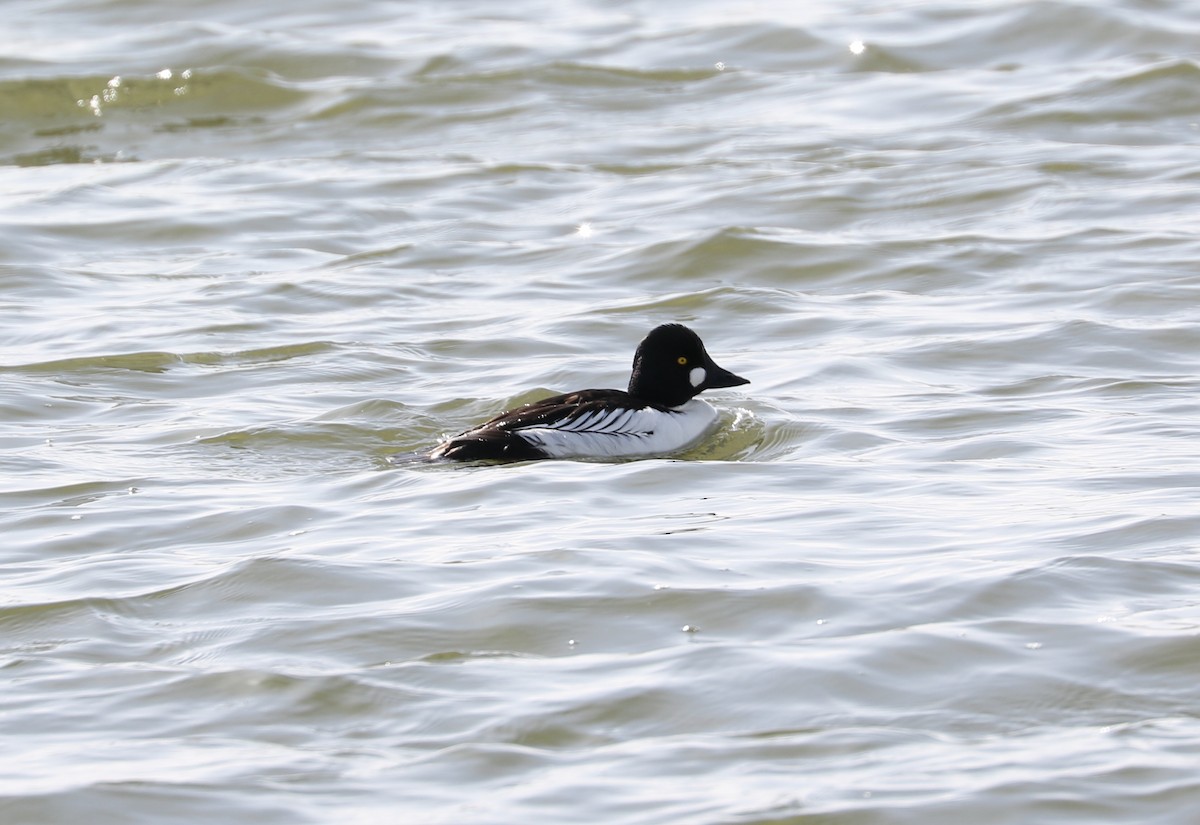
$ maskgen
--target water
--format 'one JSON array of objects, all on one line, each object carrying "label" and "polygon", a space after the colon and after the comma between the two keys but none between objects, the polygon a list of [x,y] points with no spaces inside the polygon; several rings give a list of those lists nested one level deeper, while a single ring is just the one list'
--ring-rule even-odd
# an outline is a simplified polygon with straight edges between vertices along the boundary
[{"label": "water", "polygon": [[[191,4],[9,0],[0,70],[0,381],[3,553],[0,820],[13,825],[204,822],[313,823],[1192,823],[1200,806],[1200,612],[1198,424],[1200,20],[1187,2],[527,3]],[[542,394],[625,383],[636,341],[665,320],[695,326],[718,362],[754,383],[709,394],[722,413],[721,432],[677,460],[393,468],[385,460]]]}]

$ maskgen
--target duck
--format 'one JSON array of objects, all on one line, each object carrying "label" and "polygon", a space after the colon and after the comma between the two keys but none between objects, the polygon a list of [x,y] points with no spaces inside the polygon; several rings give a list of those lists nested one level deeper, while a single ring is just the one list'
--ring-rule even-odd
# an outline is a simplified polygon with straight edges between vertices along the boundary
[{"label": "duck", "polygon": [[740,386],[751,382],[718,365],[707,352],[701,338],[684,324],[666,323],[651,330],[636,348],[628,389],[586,389],[550,397],[512,409],[439,443],[427,456],[434,461],[518,461],[540,459],[629,459],[671,455],[694,445],[713,429],[719,418],[716,408],[696,396],[707,390]]}]

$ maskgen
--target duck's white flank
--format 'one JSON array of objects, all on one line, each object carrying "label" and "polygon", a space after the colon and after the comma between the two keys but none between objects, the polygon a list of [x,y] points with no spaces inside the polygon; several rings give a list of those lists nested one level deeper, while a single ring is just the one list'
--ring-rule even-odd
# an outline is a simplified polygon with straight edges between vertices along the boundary
[{"label": "duck's white flank", "polygon": [[652,408],[632,409],[618,408],[571,417],[554,424],[513,430],[516,434],[543,450],[552,458],[606,458],[639,457],[672,453],[682,450],[699,440],[717,423],[717,410],[703,400],[693,398],[681,406],[665,411]]}]

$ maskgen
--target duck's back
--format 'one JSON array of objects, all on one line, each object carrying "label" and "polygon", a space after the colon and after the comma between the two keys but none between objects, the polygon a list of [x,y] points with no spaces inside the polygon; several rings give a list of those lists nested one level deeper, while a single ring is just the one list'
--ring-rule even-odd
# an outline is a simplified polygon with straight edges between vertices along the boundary
[{"label": "duck's back", "polygon": [[694,399],[675,409],[652,403],[618,390],[584,390],[552,397],[520,407],[496,417],[443,443],[433,452],[432,457],[460,460],[517,460],[541,458],[607,458],[640,457],[674,452],[687,446],[705,434],[717,419],[717,412],[707,403]]}]

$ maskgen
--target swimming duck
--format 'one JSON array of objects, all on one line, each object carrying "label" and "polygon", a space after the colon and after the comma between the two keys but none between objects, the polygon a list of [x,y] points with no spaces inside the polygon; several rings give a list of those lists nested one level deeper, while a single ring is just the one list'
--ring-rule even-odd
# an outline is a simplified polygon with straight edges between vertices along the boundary
[{"label": "swimming duck", "polygon": [[715,424],[719,415],[711,405],[695,396],[706,390],[739,386],[750,382],[714,363],[697,334],[682,324],[664,324],[653,329],[636,348],[628,390],[588,389],[551,397],[515,408],[440,443],[428,456],[432,459],[465,460],[519,460],[553,458],[634,458],[676,453],[698,442]]}]

